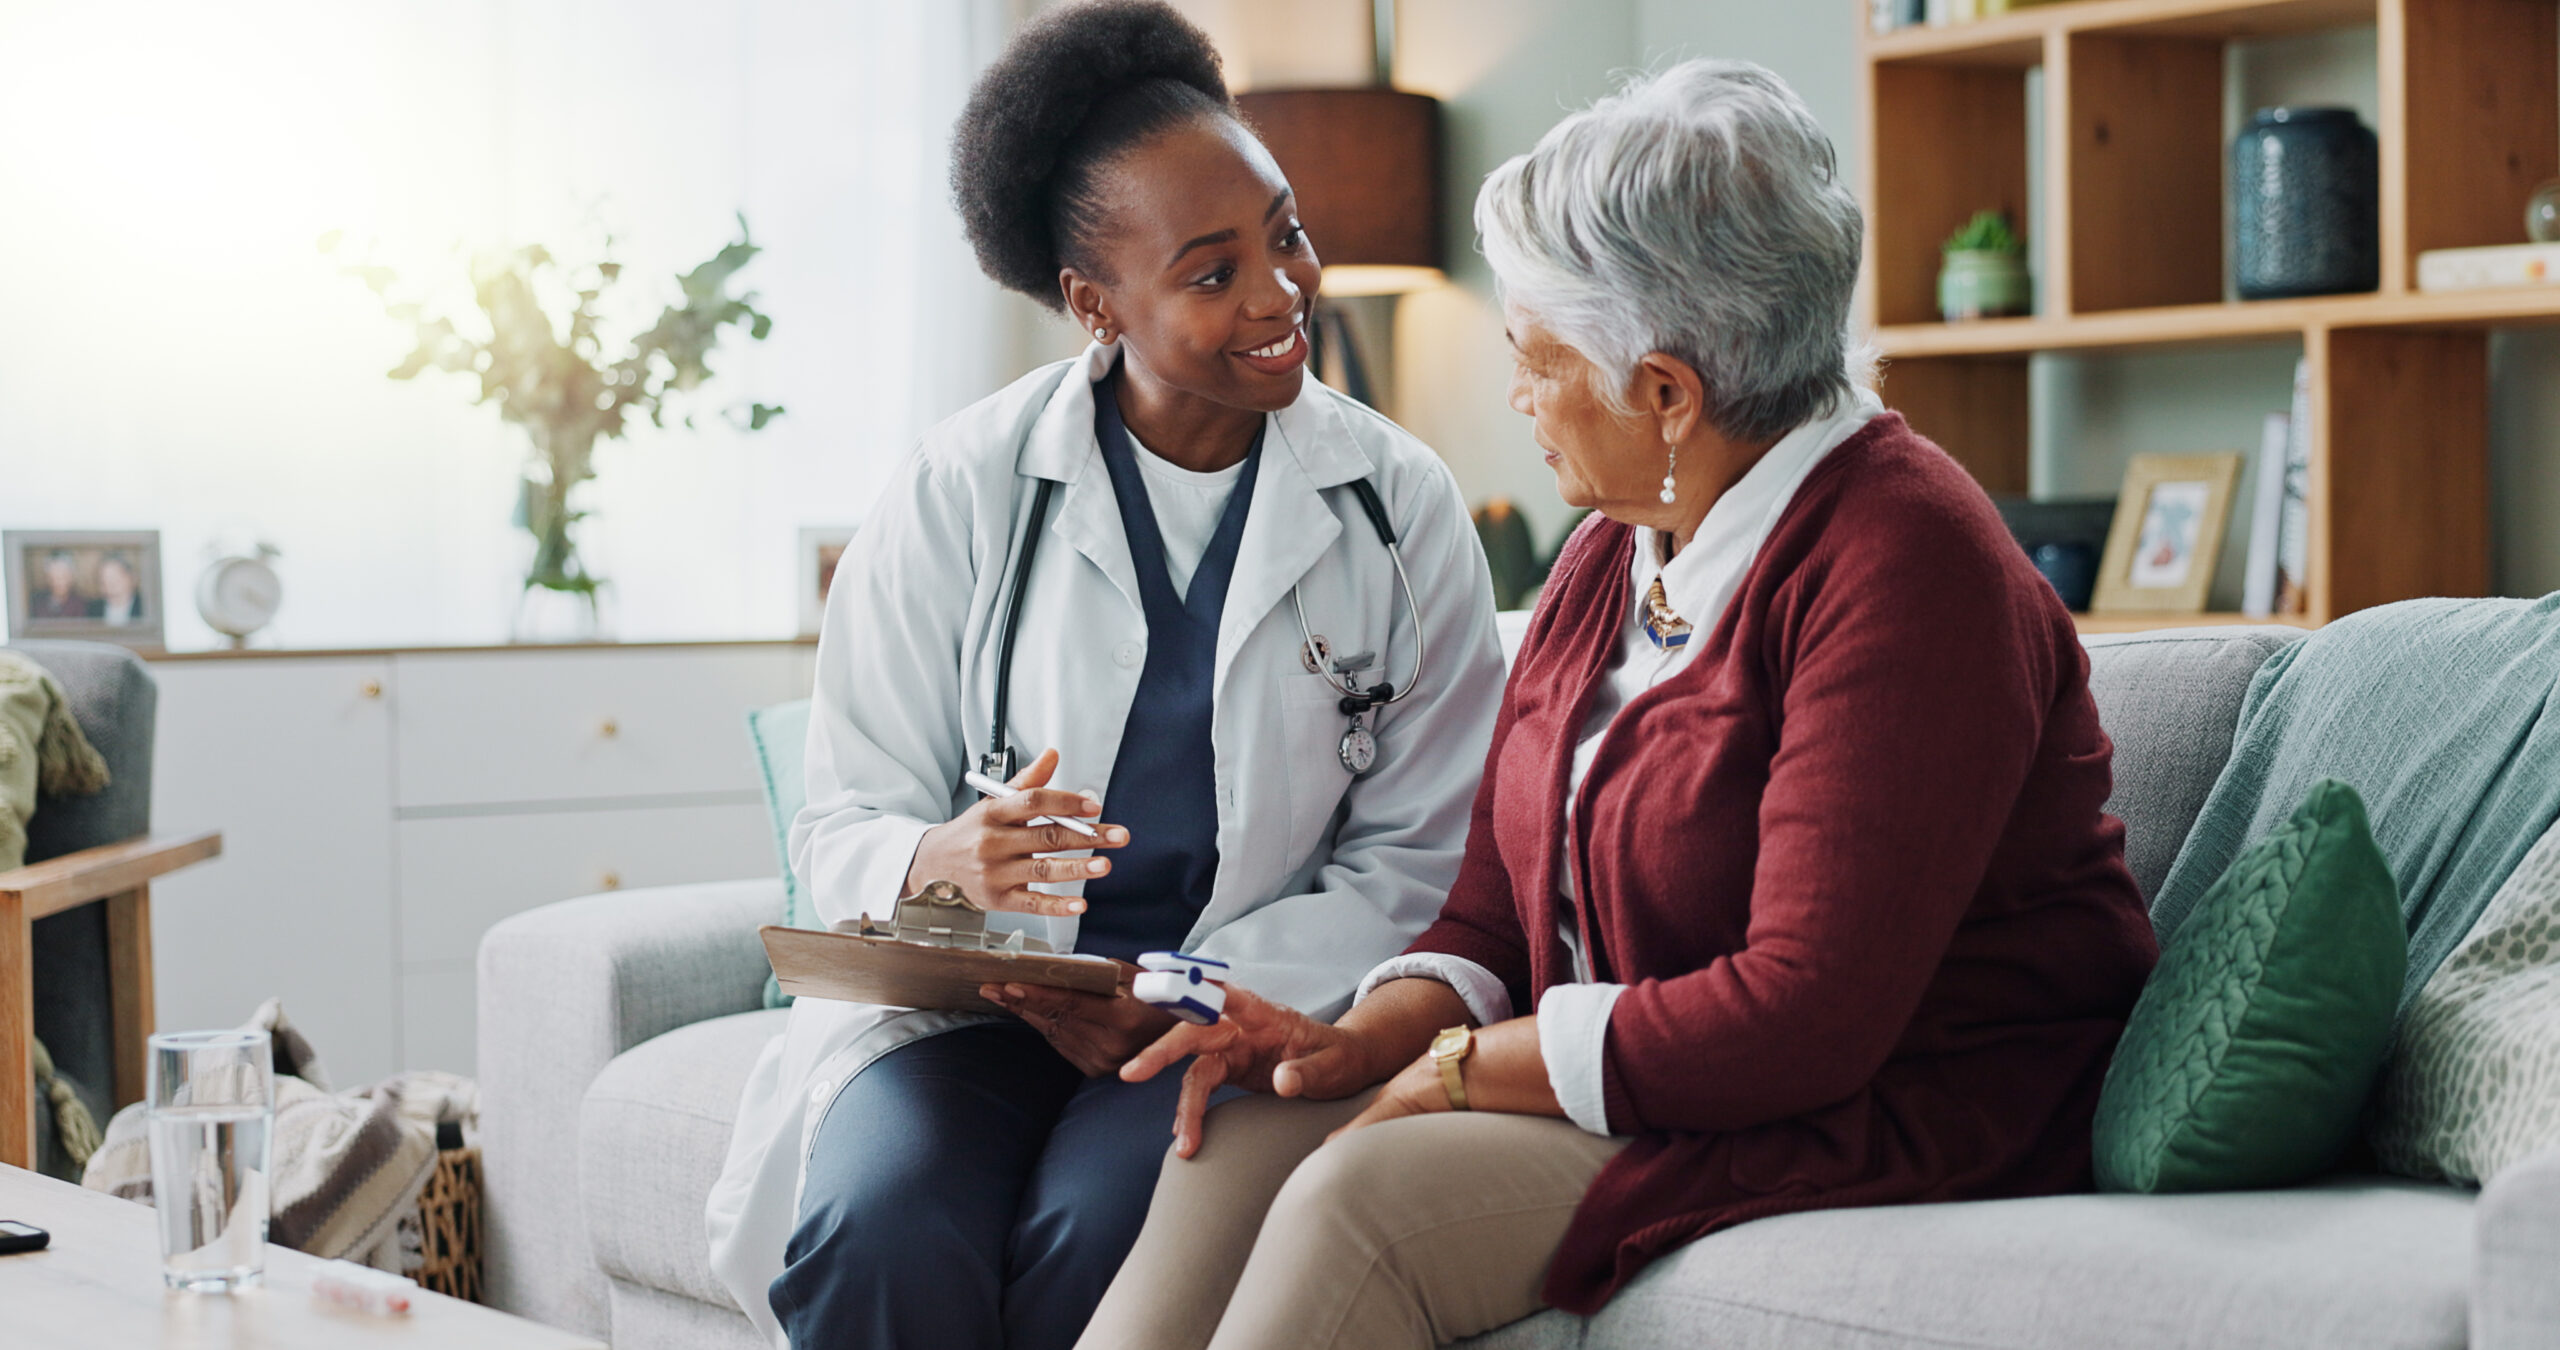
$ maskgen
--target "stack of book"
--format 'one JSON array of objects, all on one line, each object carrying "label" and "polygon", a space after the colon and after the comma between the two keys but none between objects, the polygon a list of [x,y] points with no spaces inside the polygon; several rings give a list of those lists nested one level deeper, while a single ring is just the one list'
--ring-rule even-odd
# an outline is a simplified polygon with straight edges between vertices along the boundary
[{"label": "stack of book", "polygon": [[2421,252],[2417,259],[2417,288],[2423,292],[2461,291],[2536,285],[2560,281],[2560,243],[2525,244],[2441,249]]},{"label": "stack of book", "polygon": [[2242,611],[2250,617],[2301,616],[2308,613],[2307,563],[2308,499],[2312,419],[2308,362],[2297,362],[2291,414],[2271,413],[2264,419],[2244,580]]}]

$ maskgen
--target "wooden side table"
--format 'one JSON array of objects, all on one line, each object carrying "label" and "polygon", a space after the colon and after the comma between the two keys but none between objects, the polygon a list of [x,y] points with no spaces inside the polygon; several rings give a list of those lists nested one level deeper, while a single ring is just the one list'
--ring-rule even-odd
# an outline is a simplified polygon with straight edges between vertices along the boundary
[{"label": "wooden side table", "polygon": [[102,1346],[193,1350],[360,1350],[370,1346],[467,1347],[471,1350],[605,1350],[597,1341],[421,1289],[407,1315],[373,1316],[319,1303],[309,1293],[318,1258],[269,1244],[263,1286],[226,1294],[179,1293],[163,1287],[154,1211],[150,1207],[89,1191],[18,1168],[0,1167],[0,1216],[33,1224],[51,1232],[51,1245],[41,1252],[0,1256],[0,1308],[6,1308],[6,1343],[14,1350],[85,1350]]},{"label": "wooden side table", "polygon": [[31,928],[36,920],[89,903],[107,904],[113,1047],[112,1101],[119,1107],[141,1099],[146,1089],[147,1042],[154,1029],[149,887],[154,878],[221,853],[222,835],[211,832],[182,836],[149,836],[71,853],[0,874],[0,1166],[33,1167],[36,1103],[32,1094],[33,988]]}]

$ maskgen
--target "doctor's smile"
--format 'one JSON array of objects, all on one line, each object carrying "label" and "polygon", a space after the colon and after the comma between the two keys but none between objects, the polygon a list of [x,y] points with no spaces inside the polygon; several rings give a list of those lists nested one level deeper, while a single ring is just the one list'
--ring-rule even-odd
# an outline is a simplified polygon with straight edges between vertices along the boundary
[{"label": "doctor's smile", "polygon": [[1264,347],[1239,353],[1239,357],[1267,375],[1285,375],[1303,366],[1309,353],[1302,325],[1293,327],[1285,337]]}]

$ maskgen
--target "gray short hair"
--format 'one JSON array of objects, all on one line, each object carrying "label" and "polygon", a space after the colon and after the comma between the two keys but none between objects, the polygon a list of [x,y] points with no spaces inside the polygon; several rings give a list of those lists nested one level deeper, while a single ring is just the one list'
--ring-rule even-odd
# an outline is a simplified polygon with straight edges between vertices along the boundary
[{"label": "gray short hair", "polygon": [[1860,262],[1862,216],[1850,191],[1839,181],[1833,149],[1806,104],[1770,71],[1742,61],[1697,59],[1628,82],[1615,94],[1569,117],[1488,176],[1477,199],[1474,219],[1500,290],[1594,363],[1604,397],[1622,410],[1636,364],[1648,354],[1662,352],[1691,364],[1704,383],[1711,422],[1723,434],[1746,442],[1774,439],[1824,410],[1872,367],[1872,355],[1848,338],[1848,312]]}]

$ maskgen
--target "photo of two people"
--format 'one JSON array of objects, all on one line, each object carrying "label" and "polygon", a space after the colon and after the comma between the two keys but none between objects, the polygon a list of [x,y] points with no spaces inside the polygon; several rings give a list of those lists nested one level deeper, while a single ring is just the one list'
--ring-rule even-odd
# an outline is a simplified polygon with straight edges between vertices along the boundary
[{"label": "photo of two people", "polygon": [[163,631],[156,532],[141,531],[13,532],[6,542],[11,637],[97,638],[138,646],[160,646]]}]

